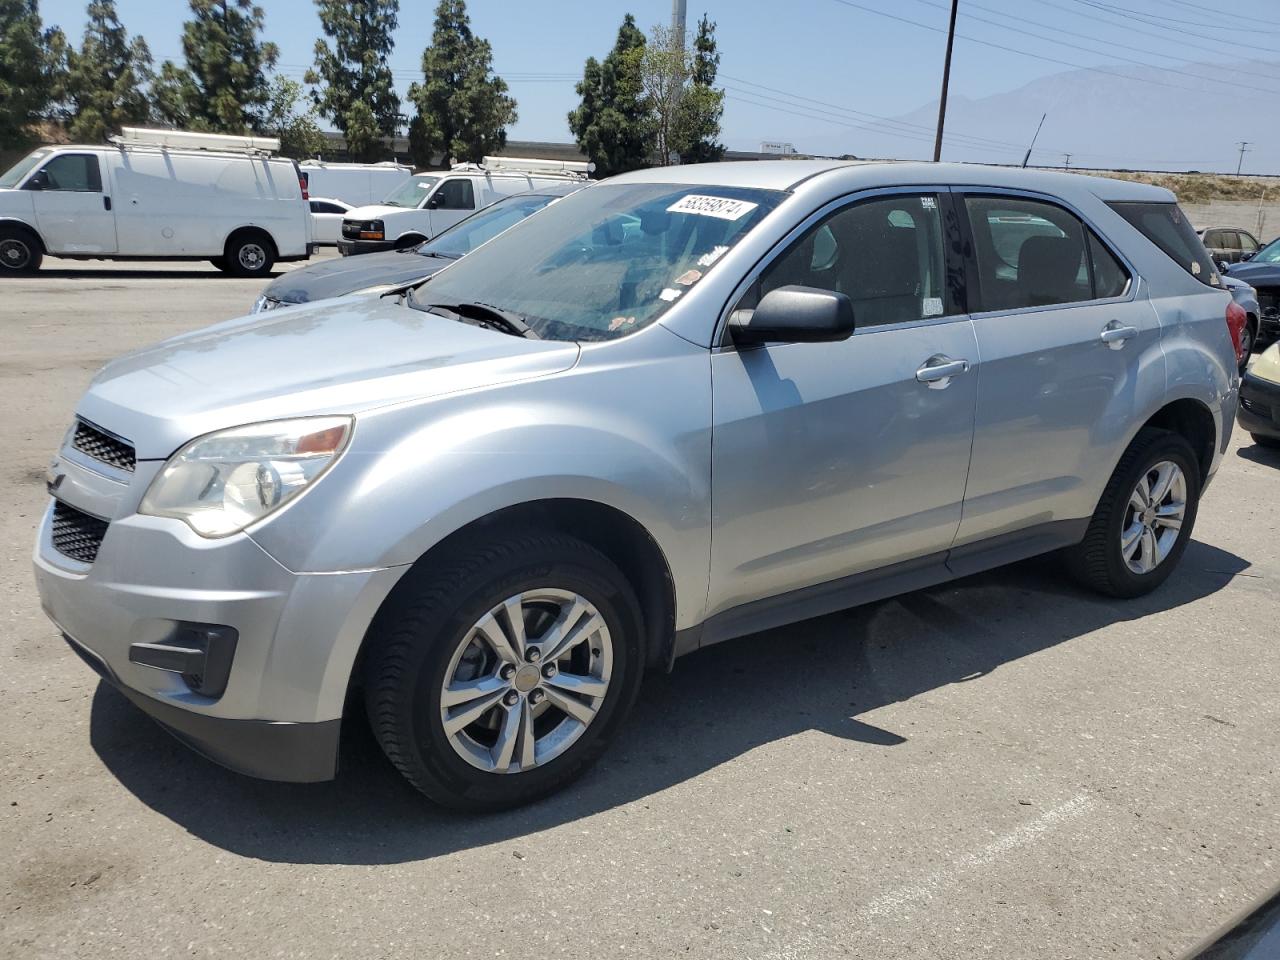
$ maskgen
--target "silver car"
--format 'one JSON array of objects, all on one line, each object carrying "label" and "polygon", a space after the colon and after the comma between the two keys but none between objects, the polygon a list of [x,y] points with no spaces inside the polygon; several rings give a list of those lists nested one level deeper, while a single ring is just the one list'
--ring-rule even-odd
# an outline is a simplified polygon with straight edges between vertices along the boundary
[{"label": "silver car", "polygon": [[1226,450],[1237,404],[1239,320],[1206,252],[1167,190],[1114,180],[974,166],[779,161],[664,168],[627,174],[567,197],[412,290],[263,314],[177,337],[110,363],[91,383],[48,475],[51,502],[40,526],[34,565],[43,606],[69,643],[101,676],[198,751],[234,769],[268,779],[312,781],[333,777],[345,705],[363,703],[386,755],[423,794],[472,811],[523,803],[564,785],[597,758],[624,722],[645,673],[703,646],[1059,549],[1078,580],[1108,595],[1131,598],[1156,588],[1176,567],[1191,534],[1200,497]]}]

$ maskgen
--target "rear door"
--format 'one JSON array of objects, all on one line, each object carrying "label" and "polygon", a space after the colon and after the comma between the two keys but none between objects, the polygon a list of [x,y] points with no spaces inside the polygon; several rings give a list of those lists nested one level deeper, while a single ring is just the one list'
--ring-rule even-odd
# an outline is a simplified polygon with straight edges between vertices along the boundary
[{"label": "rear door", "polygon": [[113,253],[117,251],[115,216],[108,181],[104,182],[102,166],[98,154],[87,153],[61,153],[48,161],[28,183],[28,190],[38,182],[43,188],[33,191],[33,204],[38,227],[50,253]]},{"label": "rear door", "polygon": [[1047,536],[1072,533],[1051,523],[1090,516],[1132,423],[1141,379],[1164,376],[1158,321],[1135,272],[1075,213],[1049,198],[1008,192],[975,193],[957,191],[971,234],[970,304],[981,362],[973,453],[957,546],[1038,527]]},{"label": "rear door", "polygon": [[840,201],[814,216],[754,279],[735,307],[749,310],[772,288],[795,284],[845,293],[853,303],[857,331],[843,342],[775,344],[743,349],[727,344],[711,356],[714,399],[712,574],[708,613],[946,551],[957,533],[970,452],[977,388],[975,336],[961,300],[962,284],[953,253],[959,243],[946,192],[917,188]]}]

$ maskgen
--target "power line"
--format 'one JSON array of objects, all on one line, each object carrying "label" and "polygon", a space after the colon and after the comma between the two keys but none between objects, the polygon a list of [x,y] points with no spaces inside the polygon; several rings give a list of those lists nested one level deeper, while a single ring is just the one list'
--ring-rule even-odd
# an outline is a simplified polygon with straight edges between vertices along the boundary
[{"label": "power line", "polygon": [[[1199,21],[1187,21],[1169,17],[1130,11],[1099,0],[1075,0],[1086,5],[1115,12],[1120,15],[1139,20],[1148,21],[1161,21],[1194,27],[1198,30],[1215,30],[1229,32],[1235,32],[1237,28],[1228,26],[1221,26],[1211,23],[1206,23],[1203,18]],[[1254,33],[1275,34],[1280,34],[1280,30],[1276,30],[1260,28],[1252,28]]]}]

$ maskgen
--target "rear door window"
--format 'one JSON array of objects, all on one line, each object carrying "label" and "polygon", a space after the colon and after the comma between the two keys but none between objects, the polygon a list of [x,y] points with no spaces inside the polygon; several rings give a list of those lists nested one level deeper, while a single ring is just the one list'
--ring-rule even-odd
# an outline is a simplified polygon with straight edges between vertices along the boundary
[{"label": "rear door window", "polygon": [[1177,204],[1172,202],[1113,202],[1108,205],[1140,232],[1157,247],[1199,281],[1210,286],[1221,287],[1221,280],[1215,266],[1199,236]]},{"label": "rear door window", "polygon": [[1042,201],[1003,196],[968,196],[964,200],[975,242],[980,306],[983,311],[1019,309],[1091,300],[1094,296],[1091,265],[1086,246],[1086,229],[1079,219],[1064,209]]}]

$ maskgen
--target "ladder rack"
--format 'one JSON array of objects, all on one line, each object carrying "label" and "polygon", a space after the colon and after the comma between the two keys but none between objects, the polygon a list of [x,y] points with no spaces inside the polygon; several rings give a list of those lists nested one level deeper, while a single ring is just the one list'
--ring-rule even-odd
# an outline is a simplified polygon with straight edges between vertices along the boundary
[{"label": "ladder rack", "polygon": [[255,156],[269,156],[279,151],[280,139],[251,135],[232,135],[197,133],[185,131],[131,127],[123,127],[121,134],[111,137],[110,141],[120,147],[211,151],[225,153],[238,153]]}]

